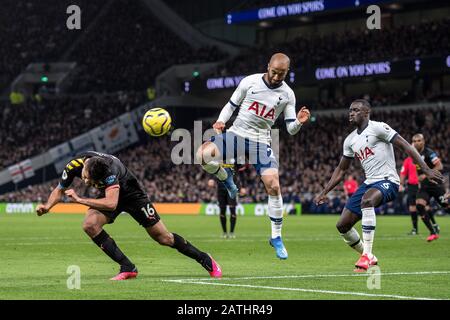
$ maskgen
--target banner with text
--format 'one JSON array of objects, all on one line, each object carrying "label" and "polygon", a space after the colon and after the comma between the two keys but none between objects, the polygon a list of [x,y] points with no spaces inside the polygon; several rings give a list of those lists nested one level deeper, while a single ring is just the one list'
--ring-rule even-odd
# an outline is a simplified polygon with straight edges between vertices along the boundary
[{"label": "banner with text", "polygon": [[[236,215],[255,216],[269,216],[268,208],[268,204],[252,203],[250,204],[239,204],[236,207]],[[219,206],[215,203],[210,203],[208,204],[202,204],[201,210],[200,214],[205,215],[220,215],[220,210]],[[283,215],[292,214],[297,215],[301,215],[302,211],[302,207],[301,204],[284,204],[283,209]],[[228,207],[227,209],[227,215],[231,214]]]}]

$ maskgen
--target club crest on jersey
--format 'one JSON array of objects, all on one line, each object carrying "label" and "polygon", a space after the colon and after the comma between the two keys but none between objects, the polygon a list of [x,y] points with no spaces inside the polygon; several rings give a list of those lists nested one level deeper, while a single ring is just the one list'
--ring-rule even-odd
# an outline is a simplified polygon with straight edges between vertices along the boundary
[{"label": "club crest on jersey", "polygon": [[256,114],[257,115],[266,119],[269,119],[274,120],[275,110],[274,108],[267,110],[267,108],[265,105],[261,105],[261,107],[257,101],[253,102],[248,109],[250,111],[252,111],[253,110]]},{"label": "club crest on jersey", "polygon": [[105,184],[108,185],[112,184],[116,179],[116,176],[114,175],[110,175],[112,176],[108,176],[105,180]]},{"label": "club crest on jersey", "polygon": [[367,146],[364,150],[360,150],[360,151],[355,153],[355,155],[358,159],[360,161],[366,160],[369,156],[374,155],[374,152],[368,147]]}]

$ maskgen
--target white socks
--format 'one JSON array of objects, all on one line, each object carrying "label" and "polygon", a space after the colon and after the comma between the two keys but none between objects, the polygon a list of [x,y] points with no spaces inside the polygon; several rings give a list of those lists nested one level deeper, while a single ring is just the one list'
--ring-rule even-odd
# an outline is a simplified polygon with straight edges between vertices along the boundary
[{"label": "white socks", "polygon": [[362,214],[362,220],[363,242],[364,240],[363,247],[364,247],[363,254],[368,254],[370,257],[372,254],[372,249],[373,243],[376,224],[376,217],[374,207],[367,208],[361,208]]},{"label": "white socks", "polygon": [[277,196],[273,196],[269,195],[268,198],[268,206],[269,216],[271,221],[272,235],[272,239],[277,237],[281,237],[282,222],[283,212],[283,200],[281,194]]},{"label": "white socks", "polygon": [[352,228],[352,229],[345,233],[341,233],[341,235],[345,243],[347,244],[360,254],[364,253],[363,252],[363,242],[362,242],[358,233],[355,228]]},{"label": "white socks", "polygon": [[203,169],[207,172],[214,175],[221,181],[223,181],[227,179],[228,175],[224,168],[222,167],[218,161],[210,161],[209,163],[202,165]]}]

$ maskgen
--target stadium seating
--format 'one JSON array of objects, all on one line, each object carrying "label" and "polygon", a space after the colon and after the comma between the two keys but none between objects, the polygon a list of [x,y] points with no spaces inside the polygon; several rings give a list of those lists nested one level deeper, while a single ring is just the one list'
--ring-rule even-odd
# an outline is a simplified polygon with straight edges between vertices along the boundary
[{"label": "stadium seating", "polygon": [[[342,154],[342,145],[344,137],[351,131],[346,114],[338,117],[328,116],[321,116],[300,130],[299,135],[291,136],[286,133],[285,129],[281,127],[280,146],[280,180],[285,202],[302,202],[304,212],[320,213],[341,212],[345,201],[342,185],[330,194],[330,201],[327,205],[316,207],[312,202],[314,195],[318,193],[330,177]],[[210,177],[197,165],[183,165],[175,166],[170,159],[172,142],[168,136],[150,140],[145,144],[122,152],[117,155],[143,182],[148,193],[154,202],[210,202],[216,200],[216,190],[207,187],[207,182]],[[439,152],[441,159],[448,159],[450,153],[445,137],[450,136],[450,129],[447,124],[449,113],[444,109],[430,111],[422,110],[383,111],[374,109],[373,120],[386,122],[399,132],[404,138],[410,141],[413,134],[420,132],[424,134],[428,145]],[[266,202],[266,197],[262,183],[257,179],[255,170],[252,169],[238,175],[238,184],[247,189],[247,194],[241,198],[241,202]],[[46,184],[27,188],[15,193],[0,195],[0,201],[37,201],[46,198],[50,189],[58,183],[54,181]],[[404,198],[400,197],[395,202],[382,208],[382,213],[405,212],[406,208]],[[360,184],[364,179],[359,164],[355,161],[351,169]],[[398,169],[406,155],[397,151],[396,155]],[[83,187],[83,193],[92,192]],[[408,125],[404,126],[406,118]]]},{"label": "stadium seating", "polygon": [[[58,59],[79,35],[80,31],[63,32],[66,27],[66,20],[68,16],[65,11],[69,5],[74,4],[74,1],[64,0],[57,1],[49,0],[32,1],[24,0],[3,0],[0,12],[0,21],[2,21],[2,32],[0,32],[0,70],[0,90],[6,87],[31,62],[52,62]],[[100,10],[105,2],[99,1],[77,0],[76,4],[83,8],[82,15],[82,28],[86,28]]]},{"label": "stadium seating", "polygon": [[1,104],[0,113],[0,138],[2,145],[0,152],[0,169],[24,159],[47,151],[51,147],[66,141],[95,127],[136,107],[144,101],[143,93],[129,92],[106,96],[89,96],[78,98],[71,98],[45,99],[41,101],[34,101],[30,100],[21,105]]},{"label": "stadium seating", "polygon": [[140,1],[128,0],[116,0],[102,15],[92,28],[88,28],[95,17],[107,2],[82,0],[76,2],[82,10],[81,30],[65,32],[66,20],[69,16],[65,9],[74,2],[69,0],[57,1],[45,0],[37,2],[21,0],[16,1],[6,0],[2,3],[0,18],[6,27],[0,34],[1,47],[0,52],[0,90],[6,88],[24,69],[30,62],[58,62],[78,37],[84,36],[66,60],[77,62],[80,66],[70,91],[74,92],[95,92],[127,90],[143,90],[154,84],[155,77],[165,69],[175,64],[215,61],[223,59],[227,56],[215,47],[204,47],[197,50],[191,49],[189,45],[163,26]]},{"label": "stadium seating", "polygon": [[196,50],[191,48],[188,44],[164,27],[157,18],[152,15],[140,1],[128,0],[120,0],[114,2],[107,13],[101,17],[94,29],[90,30],[87,35],[71,54],[70,60],[76,61],[82,66],[72,88],[76,92],[96,92],[126,90],[143,90],[154,84],[156,76],[170,66],[178,64],[217,61],[227,56],[214,47],[206,47]]},{"label": "stadium seating", "polygon": [[[274,53],[281,50],[291,57],[291,64],[294,69],[300,66],[310,66],[331,65],[335,63],[355,63],[382,59],[397,60],[403,58],[432,55],[447,54],[450,50],[450,44],[448,32],[450,28],[450,17],[440,21],[426,22],[399,26],[385,29],[381,32],[371,32],[367,29],[353,30],[341,33],[335,33],[322,36],[310,36],[302,35],[291,41],[276,44],[271,46],[266,44],[257,49],[251,48],[247,52],[220,66],[216,71],[216,76],[220,76],[253,73],[257,70],[265,71],[268,58]],[[433,33],[432,37],[426,36]]]}]

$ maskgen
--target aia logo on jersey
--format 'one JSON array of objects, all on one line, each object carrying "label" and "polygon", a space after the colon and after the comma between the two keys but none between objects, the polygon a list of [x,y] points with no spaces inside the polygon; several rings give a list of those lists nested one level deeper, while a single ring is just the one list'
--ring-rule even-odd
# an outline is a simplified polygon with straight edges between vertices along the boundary
[{"label": "aia logo on jersey", "polygon": [[374,155],[374,152],[368,147],[367,146],[364,150],[360,150],[360,151],[355,153],[355,155],[359,160],[360,161],[366,160],[369,156]]},{"label": "aia logo on jersey", "polygon": [[264,105],[262,105],[260,106],[256,101],[252,103],[248,109],[249,111],[253,110],[256,114],[257,115],[266,119],[274,120],[275,109],[273,108],[269,110],[266,109],[268,108]]}]

